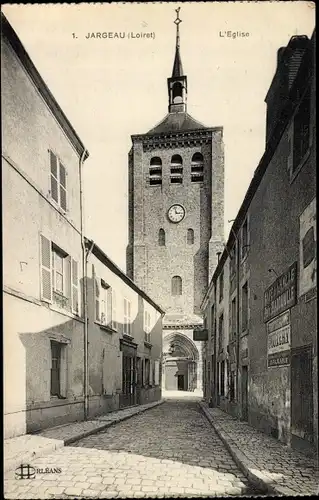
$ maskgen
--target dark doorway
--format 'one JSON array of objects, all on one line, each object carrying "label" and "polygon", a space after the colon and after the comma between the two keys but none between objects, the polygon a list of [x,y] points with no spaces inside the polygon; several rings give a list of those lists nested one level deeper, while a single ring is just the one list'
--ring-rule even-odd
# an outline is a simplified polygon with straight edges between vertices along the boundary
[{"label": "dark doorway", "polygon": [[182,390],[181,391],[185,390],[184,387],[184,375],[178,375],[178,390]]},{"label": "dark doorway", "polygon": [[241,383],[242,389],[242,420],[247,421],[248,421],[248,367],[246,366],[242,366],[242,385]]},{"label": "dark doorway", "polygon": [[306,443],[313,443],[313,388],[312,365],[312,358],[311,347],[299,349],[292,350],[291,361],[291,421],[293,440],[293,446],[300,448],[306,447]]},{"label": "dark doorway", "polygon": [[142,361],[140,357],[137,357],[136,360],[136,374],[137,378],[136,389],[136,402],[137,404],[141,404],[141,393],[143,377],[143,365]]},{"label": "dark doorway", "polygon": [[123,354],[122,375],[122,392],[120,400],[120,407],[127,406],[131,406],[136,404],[136,357],[128,356]]}]

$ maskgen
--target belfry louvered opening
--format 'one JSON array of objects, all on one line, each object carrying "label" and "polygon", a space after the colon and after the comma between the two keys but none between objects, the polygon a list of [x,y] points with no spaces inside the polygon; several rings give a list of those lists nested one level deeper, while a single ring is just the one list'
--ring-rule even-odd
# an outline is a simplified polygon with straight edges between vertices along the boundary
[{"label": "belfry louvered opening", "polygon": [[153,157],[150,162],[149,175],[149,184],[152,185],[161,185],[162,183],[162,160],[158,157]]},{"label": "belfry louvered opening", "polygon": [[198,152],[193,155],[191,163],[191,182],[203,182],[204,173],[204,169],[203,156],[201,153]]},{"label": "belfry louvered opening", "polygon": [[170,170],[170,182],[173,183],[178,184],[182,184],[183,180],[183,161],[180,155],[173,155],[171,159]]}]

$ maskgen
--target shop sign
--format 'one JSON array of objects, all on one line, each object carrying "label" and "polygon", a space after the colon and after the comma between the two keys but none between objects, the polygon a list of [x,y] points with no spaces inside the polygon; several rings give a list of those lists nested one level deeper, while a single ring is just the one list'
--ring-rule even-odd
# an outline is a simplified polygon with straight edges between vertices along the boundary
[{"label": "shop sign", "polygon": [[286,366],[290,364],[290,349],[286,351],[279,352],[269,355],[268,358],[268,368]]},{"label": "shop sign", "polygon": [[275,317],[284,311],[296,304],[297,298],[297,263],[295,262],[286,272],[276,279],[274,283],[266,290],[264,297],[264,321],[266,322]]},{"label": "shop sign", "polygon": [[267,323],[267,347],[268,367],[284,366],[290,363],[291,332],[290,319],[290,310],[285,312]]}]

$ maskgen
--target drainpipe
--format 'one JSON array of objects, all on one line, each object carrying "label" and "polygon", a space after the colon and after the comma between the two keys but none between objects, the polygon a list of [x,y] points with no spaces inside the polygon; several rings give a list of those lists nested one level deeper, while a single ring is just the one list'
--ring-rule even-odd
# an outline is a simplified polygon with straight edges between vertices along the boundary
[{"label": "drainpipe", "polygon": [[84,419],[87,420],[88,416],[88,323],[87,300],[87,252],[85,247],[84,226],[84,219],[83,196],[83,185],[82,170],[83,164],[85,160],[85,155],[87,154],[87,150],[85,148],[79,162],[79,170],[80,192],[80,203],[81,225],[80,229],[81,235],[82,259],[82,275],[83,279],[82,294],[83,314],[84,318],[84,383]]}]

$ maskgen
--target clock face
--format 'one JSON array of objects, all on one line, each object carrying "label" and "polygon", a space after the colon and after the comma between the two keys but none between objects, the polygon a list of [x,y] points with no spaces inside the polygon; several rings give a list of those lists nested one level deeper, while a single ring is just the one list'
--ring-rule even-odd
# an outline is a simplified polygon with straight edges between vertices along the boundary
[{"label": "clock face", "polygon": [[184,207],[178,204],[175,204],[171,206],[168,211],[168,217],[171,222],[177,223],[181,221],[182,221],[185,216],[185,211]]}]

